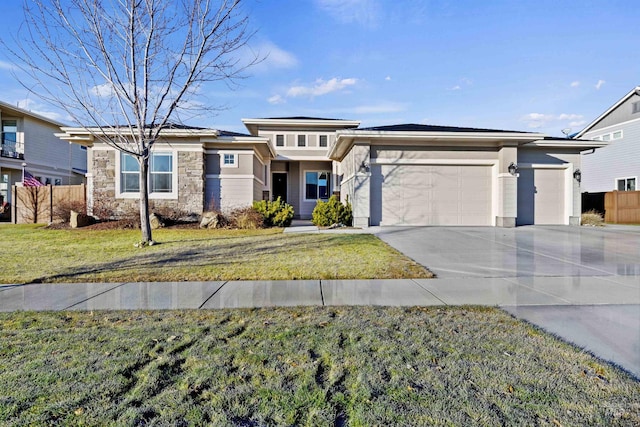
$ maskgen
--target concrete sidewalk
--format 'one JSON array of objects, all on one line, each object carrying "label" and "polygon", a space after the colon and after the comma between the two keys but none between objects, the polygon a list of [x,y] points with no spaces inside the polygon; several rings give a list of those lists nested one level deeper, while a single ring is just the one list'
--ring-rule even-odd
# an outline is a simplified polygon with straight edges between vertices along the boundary
[{"label": "concrete sidewalk", "polygon": [[0,311],[7,311],[174,309],[201,309],[294,306],[378,305],[385,306],[485,305],[502,307],[515,316],[527,320],[620,366],[640,378],[640,284],[635,276],[594,276],[587,277],[458,278],[450,279],[354,280],[252,281],[104,283],[0,285]]}]

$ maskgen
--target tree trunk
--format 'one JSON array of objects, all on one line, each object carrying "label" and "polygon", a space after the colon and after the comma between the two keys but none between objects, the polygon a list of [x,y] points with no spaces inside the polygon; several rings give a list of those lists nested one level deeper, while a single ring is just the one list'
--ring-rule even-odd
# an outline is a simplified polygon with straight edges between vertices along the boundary
[{"label": "tree trunk", "polygon": [[140,159],[140,167],[139,184],[140,190],[140,225],[142,236],[142,242],[146,244],[152,241],[152,232],[149,220],[149,202],[148,179],[149,157],[143,154]]}]

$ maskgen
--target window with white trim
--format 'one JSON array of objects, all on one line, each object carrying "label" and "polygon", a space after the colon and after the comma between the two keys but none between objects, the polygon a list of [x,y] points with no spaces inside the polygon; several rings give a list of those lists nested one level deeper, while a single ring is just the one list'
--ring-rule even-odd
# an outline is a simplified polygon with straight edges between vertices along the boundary
[{"label": "window with white trim", "polygon": [[328,145],[328,136],[326,135],[320,135],[319,138],[319,146],[322,147],[327,147]]},{"label": "window with white trim", "polygon": [[279,147],[284,147],[285,145],[284,139],[284,135],[278,134],[280,135],[276,135],[276,146]]},{"label": "window with white trim", "polygon": [[636,189],[636,177],[630,177],[628,178],[619,178],[615,181],[617,181],[617,190],[620,191],[635,191]]},{"label": "window with white trim", "polygon": [[305,200],[326,200],[329,198],[330,190],[330,179],[331,173],[328,171],[307,171],[305,174]]},{"label": "window with white trim", "polygon": [[237,167],[237,154],[225,153],[222,156],[222,167]]},{"label": "window with white trim", "polygon": [[[149,193],[173,193],[173,153],[158,152],[156,153],[151,153],[149,160]],[[140,170],[140,166],[137,160],[131,155],[124,153],[120,153],[120,193],[138,193],[140,190],[139,182]]]},{"label": "window with white trim", "polygon": [[306,147],[306,135],[298,135],[297,138],[297,146],[300,147]]},{"label": "window with white trim", "polygon": [[592,138],[592,140],[596,140],[609,141],[621,139],[623,138],[623,132],[622,130],[618,130],[613,132],[597,136]]},{"label": "window with white trim", "polygon": [[640,101],[636,102],[633,102],[632,105],[632,114],[640,113]]}]

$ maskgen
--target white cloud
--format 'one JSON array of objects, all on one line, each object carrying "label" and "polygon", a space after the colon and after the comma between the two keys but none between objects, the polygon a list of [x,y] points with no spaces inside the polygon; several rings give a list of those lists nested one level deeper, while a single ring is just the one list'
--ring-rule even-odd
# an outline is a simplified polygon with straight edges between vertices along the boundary
[{"label": "white cloud", "polygon": [[317,79],[314,85],[310,86],[293,86],[289,88],[286,95],[289,97],[310,96],[321,96],[333,92],[340,91],[348,87],[356,84],[358,80],[354,78],[341,79],[333,78],[326,81],[322,79]]},{"label": "white cloud", "polygon": [[299,64],[297,57],[293,54],[281,48],[275,44],[269,41],[263,41],[254,45],[245,47],[242,51],[242,56],[241,63],[248,64],[257,60],[258,62],[249,68],[249,73],[260,72],[265,72],[276,69],[286,69],[295,67]]},{"label": "white cloud", "polygon": [[391,76],[386,76],[385,79],[387,81],[391,81],[392,80]]},{"label": "white cloud", "polygon": [[387,103],[383,102],[378,104],[366,105],[354,107],[345,111],[354,114],[383,114],[399,112],[407,110],[407,105],[405,104],[391,102]]},{"label": "white cloud", "polygon": [[17,69],[17,67],[9,62],[3,61],[0,60],[0,69],[12,71]]},{"label": "white cloud", "polygon": [[94,86],[90,88],[89,87],[89,92],[94,95],[102,98],[111,97],[115,95],[115,93],[111,85],[107,83],[102,84]]},{"label": "white cloud", "polygon": [[552,114],[534,113],[529,113],[521,118],[522,121],[526,122],[529,128],[533,128],[535,129],[550,126],[558,126],[567,125],[571,127],[579,127],[585,123],[583,115],[562,113],[557,115]]},{"label": "white cloud", "polygon": [[15,103],[17,107],[31,112],[50,119],[55,121],[62,122],[69,119],[66,115],[59,112],[51,111],[45,108],[47,107],[31,99],[26,98],[19,100]]},{"label": "white cloud", "polygon": [[598,81],[595,86],[596,90],[598,90],[607,82],[604,80],[598,80]]},{"label": "white cloud", "polygon": [[454,86],[449,90],[459,90],[462,88],[458,85],[456,85]]},{"label": "white cloud", "polygon": [[580,83],[579,81],[573,81],[572,83],[571,81],[570,87],[577,87],[581,84]]},{"label": "white cloud", "polygon": [[267,99],[267,101],[271,104],[276,105],[286,103],[286,100],[280,95],[274,95]]},{"label": "white cloud", "polygon": [[371,28],[377,27],[381,19],[381,6],[377,0],[316,0],[316,4],[327,13],[335,20],[341,23],[346,24],[356,23],[364,27]]}]

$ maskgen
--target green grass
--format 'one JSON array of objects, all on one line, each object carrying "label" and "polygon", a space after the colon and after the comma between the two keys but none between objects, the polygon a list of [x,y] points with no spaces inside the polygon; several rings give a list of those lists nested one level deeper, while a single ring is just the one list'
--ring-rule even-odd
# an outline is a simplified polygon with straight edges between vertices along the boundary
[{"label": "green grass", "polygon": [[282,229],[242,230],[163,229],[154,231],[154,238],[161,244],[143,248],[134,247],[140,236],[139,230],[54,230],[31,225],[2,225],[0,229],[0,239],[3,249],[0,253],[0,283],[63,282],[181,281],[236,280],[350,279],[432,277],[428,271],[372,235],[362,234],[283,234]]},{"label": "green grass", "polygon": [[298,425],[318,426],[427,425],[543,425],[554,426],[611,425],[634,426],[640,425],[640,384],[623,372],[499,310],[488,308],[429,308],[317,307],[205,311],[14,313],[0,315],[0,425],[206,425],[227,426]]}]

